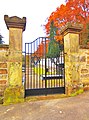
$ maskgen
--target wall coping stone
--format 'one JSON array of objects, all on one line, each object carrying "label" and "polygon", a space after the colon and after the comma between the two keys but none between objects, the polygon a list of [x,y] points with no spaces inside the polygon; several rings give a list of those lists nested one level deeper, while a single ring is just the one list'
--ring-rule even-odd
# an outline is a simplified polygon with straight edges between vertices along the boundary
[{"label": "wall coping stone", "polygon": [[0,44],[0,52],[5,51],[7,51],[9,49],[9,45],[5,44]]},{"label": "wall coping stone", "polygon": [[0,48],[9,48],[9,45],[7,44],[0,44]]}]

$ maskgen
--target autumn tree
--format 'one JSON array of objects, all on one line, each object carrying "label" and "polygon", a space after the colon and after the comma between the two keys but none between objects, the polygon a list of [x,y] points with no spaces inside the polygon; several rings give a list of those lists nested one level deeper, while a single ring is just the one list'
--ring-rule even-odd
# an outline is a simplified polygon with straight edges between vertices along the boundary
[{"label": "autumn tree", "polygon": [[75,24],[75,23],[78,24],[80,23],[83,24],[84,28],[83,31],[86,27],[86,25],[89,21],[89,0],[66,0],[66,4],[64,6],[63,4],[59,7],[55,10],[57,11],[52,12],[48,19],[48,21],[46,25],[45,24],[46,32],[49,36],[50,32],[50,25],[52,21],[54,22],[54,26],[57,27],[58,30],[56,31],[57,35],[55,37],[57,41],[63,40],[62,39],[62,37],[60,35],[60,31],[65,25],[65,24],[69,22]]},{"label": "autumn tree", "polygon": [[33,56],[35,56],[40,57],[40,58],[45,56],[45,55],[48,51],[48,49],[49,39],[44,39],[46,40],[42,40],[40,44],[38,45],[37,50],[34,52]]}]

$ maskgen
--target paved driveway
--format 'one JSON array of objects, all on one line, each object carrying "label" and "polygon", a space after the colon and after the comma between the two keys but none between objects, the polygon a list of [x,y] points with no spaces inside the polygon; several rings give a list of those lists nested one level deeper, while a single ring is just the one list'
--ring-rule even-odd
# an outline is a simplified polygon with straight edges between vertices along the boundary
[{"label": "paved driveway", "polygon": [[89,120],[89,91],[88,91],[84,93],[75,97],[63,98],[47,100],[43,100],[30,102],[29,101],[22,103],[13,105],[5,106],[0,105],[0,120]]}]

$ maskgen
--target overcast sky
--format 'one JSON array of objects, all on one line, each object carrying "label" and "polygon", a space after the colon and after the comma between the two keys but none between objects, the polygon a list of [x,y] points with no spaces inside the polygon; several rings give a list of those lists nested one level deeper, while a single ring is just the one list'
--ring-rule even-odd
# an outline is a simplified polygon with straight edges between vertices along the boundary
[{"label": "overcast sky", "polygon": [[46,24],[47,20],[47,16],[48,18],[52,12],[56,10],[56,8],[62,4],[66,3],[65,2],[65,0],[0,0],[0,32],[3,37],[4,37],[3,39],[7,45],[9,42],[9,36],[8,31],[5,24],[4,19],[4,15],[8,15],[9,17],[13,16],[17,16],[21,18],[24,17],[26,17],[27,18],[26,29],[23,33],[23,45],[26,42],[30,42],[34,40],[38,37],[43,37],[45,36],[45,32],[43,27],[42,25]]}]

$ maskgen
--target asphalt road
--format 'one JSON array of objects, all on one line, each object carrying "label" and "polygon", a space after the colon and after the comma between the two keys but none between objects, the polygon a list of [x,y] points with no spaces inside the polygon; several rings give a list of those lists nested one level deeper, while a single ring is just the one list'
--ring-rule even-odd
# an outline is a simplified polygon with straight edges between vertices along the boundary
[{"label": "asphalt road", "polygon": [[0,105],[0,120],[89,120],[89,91],[87,91],[80,95],[73,97],[63,98],[47,100],[33,101],[28,101],[23,103],[17,104],[6,106]]}]

